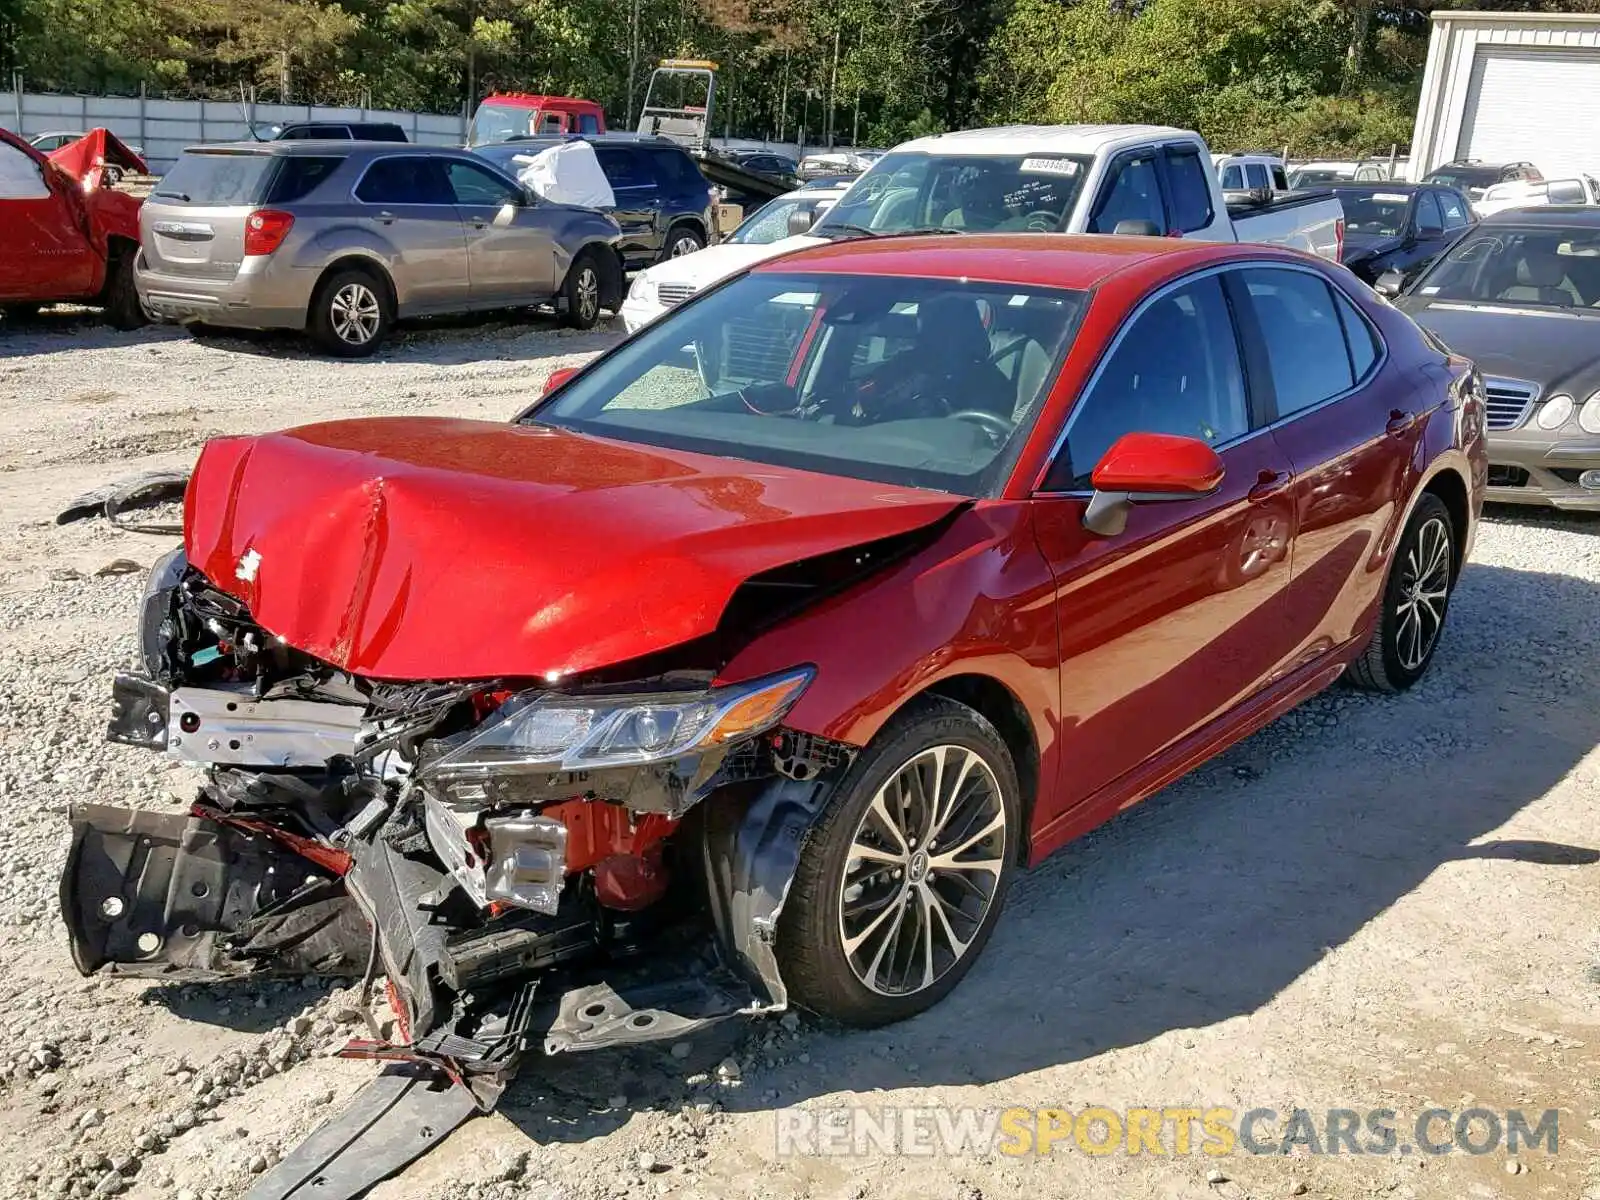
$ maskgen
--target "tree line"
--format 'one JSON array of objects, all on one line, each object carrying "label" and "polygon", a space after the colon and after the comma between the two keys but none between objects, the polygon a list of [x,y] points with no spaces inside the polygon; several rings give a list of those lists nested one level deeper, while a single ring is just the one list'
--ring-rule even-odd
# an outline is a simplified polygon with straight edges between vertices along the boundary
[{"label": "tree line", "polygon": [[[1372,154],[1409,141],[1433,7],[1498,7],[1487,1],[1438,5],[1435,0],[0,0],[0,68],[34,90],[227,98],[253,88],[258,99],[454,112],[497,90],[570,94],[601,101],[618,127],[638,109],[650,67],[662,57],[711,58],[719,63],[716,134],[887,145],[916,134],[983,124],[1023,122],[1150,122],[1198,128],[1219,148],[1289,148],[1305,156]],[[1516,6],[1595,11],[1600,0]]]}]

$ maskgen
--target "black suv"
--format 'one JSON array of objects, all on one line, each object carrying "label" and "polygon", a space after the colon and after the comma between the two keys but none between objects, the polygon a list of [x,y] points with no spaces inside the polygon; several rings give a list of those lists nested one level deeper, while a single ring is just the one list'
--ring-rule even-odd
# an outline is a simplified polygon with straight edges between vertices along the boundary
[{"label": "black suv", "polygon": [[1543,174],[1529,161],[1498,164],[1485,163],[1478,160],[1460,160],[1439,166],[1427,174],[1423,182],[1458,189],[1475,201],[1489,188],[1499,183],[1520,180],[1543,181]]},{"label": "black suv", "polygon": [[288,123],[272,127],[265,140],[324,140],[328,139],[397,142],[409,142],[403,127],[396,123],[386,122],[311,121]]},{"label": "black suv", "polygon": [[471,148],[475,152],[514,176],[518,173],[513,157],[573,140],[592,143],[599,164],[613,190],[616,204],[607,210],[623,230],[619,247],[628,270],[636,269],[701,249],[708,243],[712,222],[710,185],[688,153],[680,145],[665,138],[624,135],[528,137]]}]

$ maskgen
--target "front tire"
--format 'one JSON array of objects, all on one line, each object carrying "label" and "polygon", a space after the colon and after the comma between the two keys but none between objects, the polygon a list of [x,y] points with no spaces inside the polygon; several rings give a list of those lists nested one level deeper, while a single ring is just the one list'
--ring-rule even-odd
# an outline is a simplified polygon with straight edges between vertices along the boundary
[{"label": "front tire", "polygon": [[1022,831],[1020,787],[1011,754],[994,726],[978,712],[946,698],[928,697],[916,702],[887,726],[854,763],[808,836],[780,919],[776,946],[781,972],[796,1003],[851,1026],[872,1027],[908,1018],[936,1004],[964,977],[990,937],[1015,871]]},{"label": "front tire", "polygon": [[591,330],[599,320],[603,282],[599,261],[593,250],[582,250],[573,261],[563,285],[566,323],[571,327],[580,330]]},{"label": "front tire", "polygon": [[140,328],[148,323],[148,316],[138,295],[134,275],[134,266],[138,250],[126,248],[116,253],[112,261],[104,295],[104,309],[107,320],[114,328],[125,331]]},{"label": "front tire", "polygon": [[1456,574],[1455,532],[1447,506],[1433,493],[1423,493],[1397,545],[1385,585],[1378,622],[1367,648],[1348,670],[1354,685],[1373,691],[1395,693],[1409,689],[1425,675],[1439,643]]},{"label": "front tire", "polygon": [[355,358],[372,354],[385,339],[392,328],[394,318],[387,287],[370,272],[359,268],[349,268],[334,273],[321,283],[312,302],[310,329],[314,341],[327,352],[340,357]]}]

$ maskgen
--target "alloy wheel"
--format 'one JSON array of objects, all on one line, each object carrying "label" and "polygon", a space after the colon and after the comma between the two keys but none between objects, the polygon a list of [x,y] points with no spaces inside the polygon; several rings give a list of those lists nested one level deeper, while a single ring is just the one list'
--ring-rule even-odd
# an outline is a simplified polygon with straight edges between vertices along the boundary
[{"label": "alloy wheel", "polygon": [[1407,671],[1417,671],[1427,659],[1442,628],[1449,591],[1452,562],[1450,532],[1443,519],[1432,517],[1420,526],[1402,562],[1399,601],[1396,608],[1395,649],[1401,666]]},{"label": "alloy wheel", "polygon": [[697,252],[701,247],[699,241],[689,236],[683,236],[678,238],[673,242],[670,253],[670,257],[680,257]]},{"label": "alloy wheel", "polygon": [[853,835],[839,889],[839,933],[845,957],[859,982],[882,995],[906,995],[929,989],[965,956],[993,904],[1009,848],[1007,822],[1001,790],[993,771],[980,755],[964,746],[942,745],[919,752],[896,771],[874,795]]},{"label": "alloy wheel", "polygon": [[342,341],[354,346],[365,345],[377,334],[381,320],[381,307],[376,293],[368,285],[358,282],[349,282],[340,287],[332,298],[330,305],[330,323],[335,333]]},{"label": "alloy wheel", "polygon": [[576,282],[576,300],[579,317],[586,322],[590,322],[598,316],[600,283],[597,272],[591,267],[586,266],[580,269]]}]

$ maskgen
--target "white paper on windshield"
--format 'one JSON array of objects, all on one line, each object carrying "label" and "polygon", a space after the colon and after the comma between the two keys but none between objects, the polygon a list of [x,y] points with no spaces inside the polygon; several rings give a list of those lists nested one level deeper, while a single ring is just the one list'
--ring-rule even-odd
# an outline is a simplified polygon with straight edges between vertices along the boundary
[{"label": "white paper on windshield", "polygon": [[597,208],[614,208],[615,198],[611,186],[599,164],[592,145],[582,140],[553,146],[527,155],[517,155],[512,159],[519,180],[541,198],[550,202]]},{"label": "white paper on windshield", "polygon": [[1025,173],[1053,174],[1071,176],[1078,172],[1080,164],[1070,158],[1058,157],[1030,156],[1022,161],[1020,170]]},{"label": "white paper on windshield", "polygon": [[1410,198],[1408,194],[1394,193],[1374,193],[1372,199],[1377,202],[1398,203],[1404,203],[1408,202]]}]

